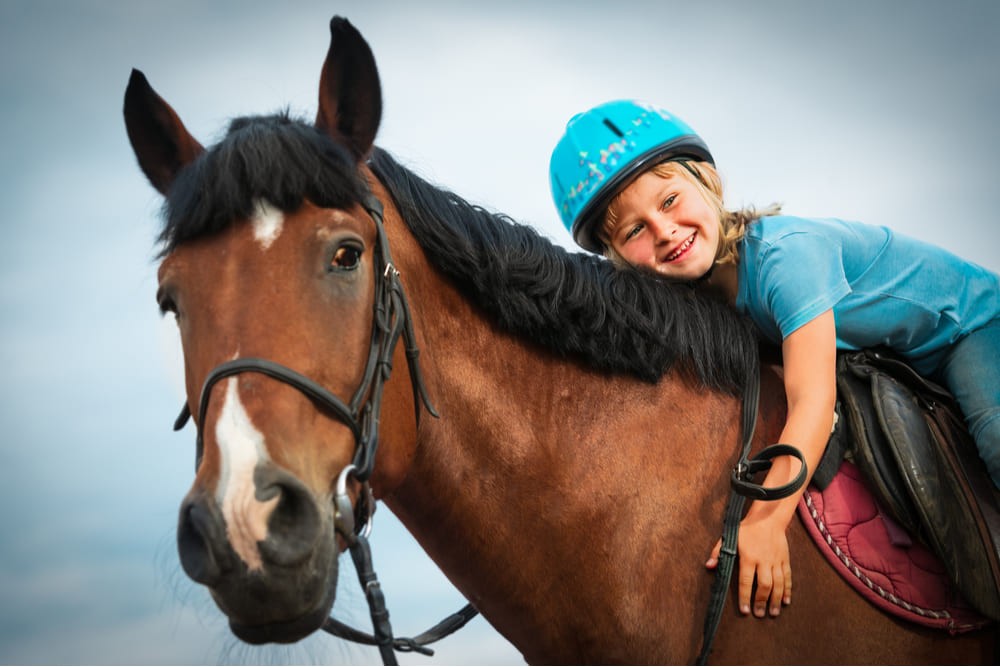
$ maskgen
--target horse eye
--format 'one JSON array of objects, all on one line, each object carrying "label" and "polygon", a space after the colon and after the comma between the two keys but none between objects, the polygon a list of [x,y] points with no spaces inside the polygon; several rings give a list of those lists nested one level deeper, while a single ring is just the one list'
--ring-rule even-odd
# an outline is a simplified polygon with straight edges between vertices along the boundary
[{"label": "horse eye", "polygon": [[338,248],[334,254],[330,264],[331,269],[344,271],[356,269],[361,259],[361,250],[354,246],[346,245]]}]

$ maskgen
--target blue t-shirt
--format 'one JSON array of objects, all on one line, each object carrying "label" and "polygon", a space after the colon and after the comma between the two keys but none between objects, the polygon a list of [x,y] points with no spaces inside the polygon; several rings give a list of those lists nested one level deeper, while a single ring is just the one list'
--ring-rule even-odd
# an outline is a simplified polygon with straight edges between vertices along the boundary
[{"label": "blue t-shirt", "polygon": [[887,228],[839,220],[777,216],[765,217],[749,225],[741,245],[736,308],[751,317],[766,337],[776,343],[832,307],[836,323],[838,349],[848,350],[886,346],[908,359],[919,373],[930,374],[937,368],[946,350],[965,335],[1000,316],[1000,276],[940,248],[894,232]]}]

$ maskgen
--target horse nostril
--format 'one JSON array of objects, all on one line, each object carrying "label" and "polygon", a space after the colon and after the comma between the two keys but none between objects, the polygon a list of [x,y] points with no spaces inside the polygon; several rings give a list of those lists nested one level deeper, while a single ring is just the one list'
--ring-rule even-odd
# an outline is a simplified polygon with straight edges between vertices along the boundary
[{"label": "horse nostril", "polygon": [[210,511],[203,503],[196,501],[188,501],[182,505],[178,524],[177,541],[180,558],[183,569],[192,580],[208,586],[214,585],[221,576],[221,568],[212,545],[212,535],[216,532],[213,528],[215,521]]},{"label": "horse nostril", "polygon": [[311,555],[322,533],[322,522],[317,504],[308,488],[290,473],[272,466],[262,466],[254,473],[258,500],[263,501],[278,497],[278,502],[268,520],[268,537],[258,545],[266,559],[281,566],[293,566],[299,564]]}]

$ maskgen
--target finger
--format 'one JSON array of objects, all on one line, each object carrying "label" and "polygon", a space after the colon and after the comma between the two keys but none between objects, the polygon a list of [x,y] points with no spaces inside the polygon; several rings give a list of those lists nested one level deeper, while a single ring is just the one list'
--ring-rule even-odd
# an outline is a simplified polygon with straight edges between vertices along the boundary
[{"label": "finger", "polygon": [[784,595],[785,586],[784,575],[784,568],[779,566],[772,569],[772,587],[769,599],[769,612],[772,617],[780,615],[782,602]]},{"label": "finger", "polygon": [[762,618],[766,615],[767,604],[773,585],[773,577],[770,569],[765,567],[761,567],[757,569],[757,585],[753,603],[753,612],[755,617]]},{"label": "finger", "polygon": [[719,555],[721,551],[722,543],[721,538],[715,545],[711,552],[709,559],[705,563],[706,568],[710,569],[714,569],[718,564]]},{"label": "finger", "polygon": [[790,567],[790,563],[786,562],[783,564],[784,574],[784,592],[782,601],[784,605],[788,605],[791,603],[792,595],[792,572]]},{"label": "finger", "polygon": [[740,612],[745,615],[751,614],[751,609],[750,604],[755,574],[755,568],[754,564],[744,564],[741,559],[738,583],[738,599]]}]

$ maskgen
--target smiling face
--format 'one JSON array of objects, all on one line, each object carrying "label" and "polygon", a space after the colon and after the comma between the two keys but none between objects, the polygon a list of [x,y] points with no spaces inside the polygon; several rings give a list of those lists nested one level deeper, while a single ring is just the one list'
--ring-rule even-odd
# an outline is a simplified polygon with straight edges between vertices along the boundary
[{"label": "smiling face", "polygon": [[641,175],[620,193],[610,206],[605,229],[609,246],[625,261],[634,267],[647,269],[666,277],[682,280],[695,280],[707,274],[716,259],[720,240],[720,216],[718,210],[708,202],[693,178],[687,176],[680,165],[670,165],[668,169],[654,168]]}]

